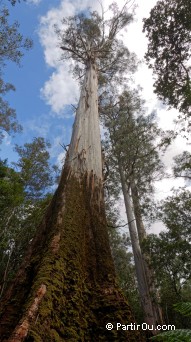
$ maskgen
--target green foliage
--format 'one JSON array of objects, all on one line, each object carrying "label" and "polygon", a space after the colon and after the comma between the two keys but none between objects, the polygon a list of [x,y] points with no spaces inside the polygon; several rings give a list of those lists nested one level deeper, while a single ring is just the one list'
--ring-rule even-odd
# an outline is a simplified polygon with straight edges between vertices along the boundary
[{"label": "green foliage", "polygon": [[189,151],[184,151],[179,155],[174,158],[174,162],[173,171],[175,177],[182,177],[186,180],[184,181],[190,181],[191,179],[191,153],[187,152]]},{"label": "green foliage", "polygon": [[190,243],[191,239],[191,234],[190,230],[191,220],[190,210],[191,206],[191,194],[189,190],[180,189],[172,194],[174,195],[168,197],[158,208],[158,218],[166,225],[166,230],[161,232],[158,236],[153,234],[148,235],[147,239],[144,243],[143,248],[149,253],[152,267],[155,271],[155,276],[160,286],[161,291],[161,303],[167,322],[174,323],[176,327],[185,328],[189,327],[190,323],[190,319],[183,318],[173,310],[173,304],[174,304],[180,301],[191,301],[190,289],[191,269],[191,247]]},{"label": "green foliage", "polygon": [[49,166],[49,154],[47,150],[50,145],[45,142],[43,138],[35,138],[32,143],[26,143],[23,147],[15,146],[20,157],[17,163],[13,164],[17,166],[17,171],[7,165],[7,161],[0,161],[0,280],[0,296],[3,293],[9,282],[13,277],[21,262],[27,248],[30,243],[43,216],[51,199],[52,195],[48,194],[48,189],[53,183],[54,179],[51,174],[53,173],[53,168]]},{"label": "green foliage", "polygon": [[164,332],[156,336],[151,338],[151,340],[165,342],[190,342],[191,340],[191,330],[185,329],[176,329],[178,330]]},{"label": "green foliage", "polygon": [[109,184],[112,184],[111,188],[116,187],[119,182],[119,174],[118,169],[119,159],[123,167],[128,185],[133,178],[138,191],[144,213],[148,212],[148,207],[153,191],[153,182],[160,179],[164,174],[163,169],[163,165],[159,157],[159,150],[165,150],[171,141],[172,137],[172,132],[162,132],[157,126],[155,113],[146,115],[143,101],[138,90],[133,90],[127,89],[120,95],[114,97],[115,91],[105,95],[100,101],[100,110],[104,124],[107,130],[106,134],[105,147],[106,160],[109,168]]},{"label": "green foliage", "polygon": [[172,107],[176,108],[185,115],[188,120],[191,114],[190,110],[191,102],[191,87],[190,72],[191,68],[190,63],[191,23],[190,17],[191,9],[191,4],[190,0],[161,0],[152,8],[149,19],[144,19],[144,30],[149,40],[148,49],[145,57],[149,67],[153,68],[153,71],[156,77],[156,80],[154,84],[155,90],[159,97],[161,99]]},{"label": "green foliage", "polygon": [[12,208],[17,205],[21,204],[24,198],[24,196],[23,185],[19,174],[15,172],[15,170],[11,168],[9,168],[7,164],[7,160],[4,161],[0,160],[0,210],[1,214],[5,212],[6,207]]},{"label": "green foliage", "polygon": [[72,59],[75,61],[74,74],[82,76],[85,68],[90,63],[88,62],[95,63],[100,75],[99,83],[105,83],[105,76],[107,79],[107,83],[118,71],[121,74],[131,68],[135,68],[134,60],[135,56],[130,54],[128,50],[124,45],[123,42],[117,39],[117,34],[132,21],[132,14],[129,13],[126,4],[121,11],[114,2],[110,7],[113,16],[107,20],[104,19],[104,10],[101,17],[96,11],[93,12],[81,13],[72,17],[64,18],[62,22],[63,26],[67,28],[64,30],[56,29],[60,43],[61,48],[64,52],[62,58],[65,59]]},{"label": "green foliage", "polygon": [[[4,215],[0,215],[0,280],[0,289],[4,290],[8,285],[10,281],[14,276],[17,270],[21,263],[26,250],[30,244],[33,238],[37,228],[41,221],[44,215],[51,198],[48,194],[45,198],[35,203],[28,201],[16,206],[12,207],[12,208],[5,205],[5,210]],[[2,293],[0,290],[0,297]]]},{"label": "green foliage", "polygon": [[191,223],[191,210],[190,212],[191,204],[191,193],[189,190],[181,189],[174,191],[173,195],[168,197],[164,202],[159,213],[159,217],[168,228],[171,235],[178,240],[178,238],[185,240],[189,242],[191,241],[190,227]]},{"label": "green foliage", "polygon": [[191,251],[189,242],[185,239],[181,239],[181,237],[177,237],[177,235],[167,231],[159,233],[159,236],[152,234],[149,235],[145,243],[149,251],[156,274],[158,281],[163,283],[166,277],[171,281],[171,285],[175,292],[179,294],[183,282],[190,278],[191,261]]},{"label": "green foliage", "polygon": [[0,78],[0,95],[1,93],[0,100],[0,109],[1,107],[0,114],[0,144],[4,136],[4,131],[6,131],[8,133],[16,132],[20,132],[22,128],[21,127],[18,123],[16,119],[16,113],[14,109],[10,107],[8,102],[6,100],[5,101],[2,96],[5,95],[7,91],[11,90],[15,90],[15,89],[12,84],[4,83],[4,82],[2,78]]},{"label": "green foliage", "polygon": [[[185,329],[175,329],[177,330],[164,332],[156,336],[151,338],[151,340],[153,340],[165,342],[190,342],[191,338],[191,330]],[[179,303],[175,305],[174,306],[177,312],[178,310],[182,315],[187,316],[191,316],[191,304],[190,302],[186,303],[185,302],[183,303]]]},{"label": "green foliage", "polygon": [[[1,308],[1,336],[6,340],[17,323],[32,306],[42,284],[46,285],[46,293],[38,308],[38,318],[31,322],[27,340],[44,341],[55,341],[59,335],[60,341],[112,341],[145,341],[144,336],[138,331],[118,331],[114,329],[110,332],[105,327],[108,322],[134,322],[129,306],[115,282],[113,263],[111,256],[107,251],[109,247],[105,220],[103,220],[104,206],[102,201],[98,212],[97,191],[92,199],[92,188],[87,186],[87,177],[81,178],[81,182],[73,176],[68,179],[66,168],[62,174],[62,180],[52,200],[47,213],[38,231],[38,237],[33,241],[33,245],[28,254],[28,258],[20,271],[16,288],[12,288],[11,297]],[[58,221],[58,213],[62,219]],[[23,301],[25,309],[23,314]],[[64,202],[64,214],[63,211],[63,200]],[[67,180],[67,184],[63,181]]]},{"label": "green foliage", "polygon": [[52,176],[53,172],[53,168],[49,166],[49,159],[50,155],[47,149],[51,145],[43,139],[45,138],[38,137],[33,139],[32,143],[25,143],[23,147],[16,145],[15,150],[19,154],[19,158],[18,162],[13,164],[17,167],[18,171],[19,169],[20,176],[23,182],[25,190],[26,195],[28,199],[38,199],[42,197],[47,190],[47,188],[54,184],[54,180]]},{"label": "green foliage", "polygon": [[190,316],[191,318],[191,303],[189,302],[186,303],[186,302],[182,303],[179,303],[174,305],[176,311],[180,312],[181,314],[185,316]]},{"label": "green foliage", "polygon": [[20,65],[20,61],[23,55],[23,51],[31,48],[32,44],[31,40],[27,38],[25,40],[18,30],[19,26],[18,22],[15,22],[12,24],[9,23],[9,13],[8,9],[4,7],[0,3],[0,66],[0,126],[0,143],[4,136],[4,132],[10,133],[19,132],[21,131],[21,127],[18,123],[16,119],[16,115],[15,110],[10,107],[7,101],[3,98],[6,93],[11,90],[15,90],[14,86],[9,83],[5,83],[3,79],[3,70],[5,67],[7,62],[10,61]]},{"label": "green foliage", "polygon": [[1,68],[6,65],[6,61],[11,61],[17,63],[15,64],[19,64],[21,59],[23,55],[23,50],[27,50],[31,48],[32,44],[31,40],[27,38],[25,40],[22,35],[18,32],[19,24],[18,22],[14,22],[13,25],[9,24],[9,11],[5,7],[0,9],[0,28],[1,36],[0,57],[0,62]]}]

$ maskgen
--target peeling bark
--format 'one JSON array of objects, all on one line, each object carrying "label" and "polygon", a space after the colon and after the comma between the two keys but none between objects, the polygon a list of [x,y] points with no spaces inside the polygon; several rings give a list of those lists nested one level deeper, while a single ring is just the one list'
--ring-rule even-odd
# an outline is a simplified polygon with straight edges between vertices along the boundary
[{"label": "peeling bark", "polygon": [[36,296],[33,303],[29,309],[23,320],[17,325],[14,331],[11,335],[11,337],[6,341],[11,342],[22,342],[27,337],[30,325],[30,322],[34,321],[34,320],[36,317],[38,310],[39,305],[46,292],[46,286],[43,284],[42,284],[37,292]]},{"label": "peeling bark", "polygon": [[[134,323],[134,319],[128,304],[116,284],[114,267],[111,255],[104,207],[102,177],[101,149],[97,103],[97,77],[95,65],[89,63],[77,111],[72,138],[58,188],[55,193],[45,216],[18,272],[15,279],[2,300],[0,310],[0,341],[15,341],[36,342],[45,342],[80,341],[85,342],[116,341],[145,342],[144,333],[138,330],[116,331],[116,322],[124,324]],[[113,323],[114,329],[110,331],[106,329],[106,323]],[[47,287],[42,296],[38,295],[42,285]]]},{"label": "peeling bark", "polygon": [[100,130],[99,126],[98,103],[98,99],[97,90],[98,86],[96,64],[88,63],[87,68],[86,75],[84,81],[81,91],[80,99],[78,109],[77,107],[75,122],[73,128],[73,132],[68,154],[67,164],[71,167],[72,171],[78,176],[86,171],[90,174],[96,175],[97,179],[102,180],[102,162],[101,151]]}]

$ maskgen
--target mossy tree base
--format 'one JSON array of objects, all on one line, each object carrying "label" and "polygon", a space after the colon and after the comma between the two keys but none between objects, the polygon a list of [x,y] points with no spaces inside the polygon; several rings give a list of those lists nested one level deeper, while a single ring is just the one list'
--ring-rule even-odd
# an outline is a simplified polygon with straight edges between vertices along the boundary
[{"label": "mossy tree base", "polygon": [[[18,342],[23,341],[34,342],[65,341],[85,341],[89,342],[108,341],[144,341],[140,331],[116,331],[116,322],[126,324],[135,323],[128,305],[115,283],[115,274],[109,246],[101,188],[93,182],[94,178],[88,179],[87,175],[83,176],[80,180],[73,176],[65,169],[59,186],[53,198],[45,218],[40,226],[36,236],[30,246],[24,261],[13,283],[3,299],[0,311],[0,341]],[[105,326],[108,322],[114,324],[114,330],[108,331]]]}]

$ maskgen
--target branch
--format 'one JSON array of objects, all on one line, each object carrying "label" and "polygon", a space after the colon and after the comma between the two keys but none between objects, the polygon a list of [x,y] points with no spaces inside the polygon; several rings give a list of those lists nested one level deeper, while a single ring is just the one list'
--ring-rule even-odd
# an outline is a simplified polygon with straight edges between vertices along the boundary
[{"label": "branch", "polygon": [[79,32],[79,37],[82,43],[87,55],[88,58],[89,56],[88,51],[85,43],[80,33]]},{"label": "branch", "polygon": [[108,227],[113,228],[117,228],[115,229],[120,228],[122,228],[128,225],[128,223],[127,223],[123,225],[117,225],[119,226],[115,225],[117,226],[109,225],[107,225]]},{"label": "branch", "polygon": [[59,143],[62,148],[63,146],[63,148],[67,153],[68,151],[67,147],[70,145],[67,145],[63,144],[63,145],[60,143]]},{"label": "branch", "polygon": [[82,55],[71,49],[66,47],[60,47],[62,50],[70,52],[75,55],[79,58],[83,60],[85,63],[86,61],[86,60]]}]

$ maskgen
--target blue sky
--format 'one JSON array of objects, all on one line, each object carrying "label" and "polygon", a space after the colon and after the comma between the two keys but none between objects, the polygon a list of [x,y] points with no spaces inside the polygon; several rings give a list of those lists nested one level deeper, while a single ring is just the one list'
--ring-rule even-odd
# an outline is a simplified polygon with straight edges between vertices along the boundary
[{"label": "blue sky", "polygon": [[[1,147],[0,155],[1,159],[8,158],[9,162],[16,161],[17,155],[14,151],[14,143],[22,145],[26,142],[30,142],[34,136],[42,136],[48,139],[52,145],[51,154],[52,162],[58,162],[61,158],[62,150],[60,143],[68,144],[70,139],[72,123],[74,118],[71,107],[71,103],[76,103],[79,95],[78,86],[69,71],[69,65],[60,61],[61,51],[58,46],[57,38],[54,32],[54,24],[59,24],[64,16],[72,15],[76,11],[85,9],[90,5],[100,9],[99,1],[81,0],[54,0],[50,2],[46,0],[29,0],[25,2],[21,0],[21,3],[17,4],[13,7],[9,4],[10,12],[10,22],[18,20],[20,27],[19,31],[25,36],[32,38],[34,45],[30,51],[27,51],[21,61],[22,67],[20,68],[13,63],[8,63],[4,75],[5,81],[12,83],[16,88],[16,92],[9,92],[7,98],[11,106],[16,109],[18,122],[23,126],[23,130],[22,134],[18,134],[14,137],[6,136]],[[128,44],[133,42],[134,36],[130,33],[131,38]],[[118,0],[119,7],[123,4],[124,0]],[[106,6],[112,1],[107,1]]]},{"label": "blue sky", "polygon": [[[30,4],[23,2],[13,7],[9,5],[10,11],[10,23],[17,19],[20,25],[19,31],[25,36],[32,38],[34,44],[32,49],[26,52],[21,61],[21,67],[18,67],[16,64],[9,62],[4,71],[4,80],[13,84],[16,88],[16,92],[10,91],[6,97],[12,107],[16,109],[18,122],[23,126],[23,132],[12,137],[6,136],[4,142],[1,146],[0,156],[2,159],[7,158],[9,162],[17,160],[17,155],[13,150],[15,143],[21,145],[32,140],[36,136],[42,136],[49,140],[52,144],[51,155],[53,162],[57,162],[58,155],[64,151],[58,143],[62,143],[68,144],[71,132],[71,126],[74,119],[71,106],[66,104],[64,111],[68,114],[66,119],[63,115],[55,115],[51,108],[42,97],[40,89],[42,89],[46,81],[52,75],[53,68],[45,63],[44,56],[44,51],[39,38],[40,18],[47,13],[51,6],[46,1],[42,0],[38,5]],[[59,1],[53,0],[55,6],[59,4]]]},{"label": "blue sky", "polygon": [[[84,0],[54,0],[50,2],[46,0],[29,0],[25,2],[21,0],[21,3],[14,6],[9,5],[10,11],[10,21],[18,20],[20,27],[19,31],[25,36],[32,38],[34,45],[32,49],[26,52],[21,62],[22,66],[21,68],[12,63],[8,63],[6,68],[4,77],[6,81],[14,84],[16,91],[8,94],[7,98],[11,106],[16,109],[18,121],[23,127],[23,133],[12,137],[6,136],[4,143],[1,147],[0,158],[8,158],[9,162],[17,160],[17,154],[13,151],[15,143],[21,145],[32,140],[36,136],[42,136],[48,139],[52,145],[51,154],[52,162],[56,162],[60,161],[63,151],[60,145],[69,143],[74,116],[73,116],[71,104],[77,103],[79,94],[78,84],[69,72],[69,64],[60,60],[61,56],[61,50],[58,46],[58,41],[54,29],[54,24],[60,24],[63,17],[71,15],[80,10],[84,10],[90,5],[95,9],[100,10],[100,5],[98,1]],[[139,9],[135,23],[136,31],[132,25],[124,39],[126,44],[131,50],[136,52],[139,58],[143,58],[146,47],[146,43],[142,34],[142,17],[147,14],[157,0],[148,0],[148,4]],[[152,82],[151,73],[144,65],[137,75],[137,83],[145,83],[145,73],[147,74],[147,85],[143,87],[143,96],[147,98],[147,105],[149,111],[156,107],[156,98],[153,102]],[[124,4],[124,0],[117,0],[120,7]],[[105,1],[102,2],[107,7],[111,1]],[[139,2],[141,1],[137,0],[138,5],[142,6]],[[150,72],[150,79],[148,76]]]},{"label": "blue sky", "polygon": [[[74,116],[71,104],[77,104],[79,96],[79,88],[77,83],[69,72],[70,68],[69,63],[61,61],[61,50],[58,45],[57,37],[55,33],[54,26],[56,24],[60,25],[63,17],[73,15],[79,11],[86,10],[89,5],[93,9],[100,10],[100,5],[99,1],[85,0],[26,0],[29,2],[22,2],[14,7],[10,7],[11,20],[17,20],[20,24],[20,32],[25,36],[32,37],[34,44],[33,49],[27,52],[21,61],[22,67],[9,63],[6,68],[4,74],[5,81],[15,84],[16,91],[8,94],[7,98],[11,106],[16,109],[18,121],[23,125],[23,133],[12,137],[6,136],[4,142],[1,146],[0,157],[3,159],[7,157],[10,163],[17,160],[17,154],[13,151],[15,143],[22,145],[26,142],[31,142],[33,137],[42,136],[48,140],[52,146],[50,150],[51,162],[61,164],[64,152],[60,144],[69,144]],[[174,129],[173,119],[179,114],[174,110],[167,110],[158,100],[156,96],[153,92],[153,83],[152,72],[143,62],[134,78],[133,88],[140,84],[143,89],[142,94],[149,112],[156,109],[158,113],[158,121],[161,128],[166,129]],[[134,0],[137,5],[135,20],[127,29],[124,33],[123,39],[129,50],[136,53],[139,59],[143,59],[145,53],[147,48],[147,40],[142,31],[142,19],[149,16],[150,9],[156,4],[157,0]],[[172,158],[183,151],[189,149],[185,142],[179,136],[176,141],[169,148],[163,159],[168,171],[171,169],[172,162]],[[182,186],[184,182],[164,180],[160,184],[156,184],[156,195],[158,199],[162,199],[168,195],[173,186]],[[102,0],[104,6],[106,9],[113,0]],[[121,8],[124,4],[124,0],[115,0]],[[33,2],[39,2],[36,6]]]}]

